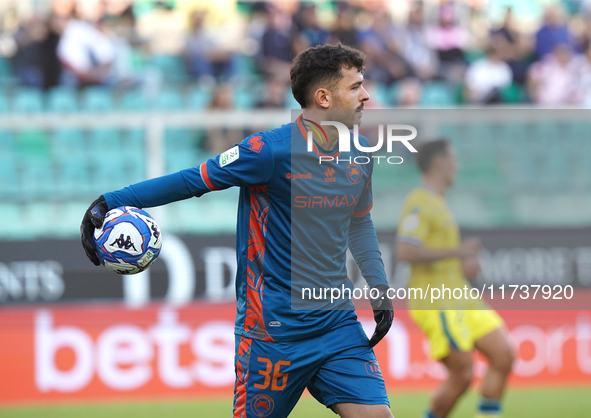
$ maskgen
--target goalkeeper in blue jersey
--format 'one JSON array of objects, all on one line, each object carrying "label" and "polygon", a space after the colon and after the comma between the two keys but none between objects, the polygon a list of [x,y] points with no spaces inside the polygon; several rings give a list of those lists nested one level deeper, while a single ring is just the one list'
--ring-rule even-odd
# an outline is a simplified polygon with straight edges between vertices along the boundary
[{"label": "goalkeeper in blue jersey", "polygon": [[[287,417],[306,388],[320,402],[344,418],[392,418],[384,382],[372,348],[386,335],[393,321],[392,303],[386,296],[388,285],[370,213],[372,205],[371,179],[373,164],[372,154],[355,149],[339,152],[337,129],[322,128],[318,111],[329,112],[331,120],[341,122],[350,129],[360,121],[364,104],[370,98],[363,86],[364,59],[360,52],[347,46],[323,45],[306,50],[295,58],[290,73],[293,94],[304,112],[296,121],[273,130],[253,134],[229,150],[193,168],[143,182],[100,196],[88,209],[81,224],[82,245],[92,263],[99,265],[92,237],[95,226],[99,228],[108,209],[125,205],[148,208],[235,186],[240,187],[237,233],[238,270],[236,280],[237,313],[235,327],[236,336],[234,418]],[[375,290],[371,302],[377,326],[370,340],[365,335],[350,300],[340,300],[338,306],[312,305],[323,309],[306,309],[306,300],[294,308],[293,302],[304,288],[351,288],[345,266],[347,248],[352,253],[370,287]],[[308,150],[308,130],[314,131],[312,151]],[[360,166],[353,161],[361,155],[371,162]],[[368,148],[370,141],[360,136],[360,144]],[[319,156],[326,157],[320,165]]]}]

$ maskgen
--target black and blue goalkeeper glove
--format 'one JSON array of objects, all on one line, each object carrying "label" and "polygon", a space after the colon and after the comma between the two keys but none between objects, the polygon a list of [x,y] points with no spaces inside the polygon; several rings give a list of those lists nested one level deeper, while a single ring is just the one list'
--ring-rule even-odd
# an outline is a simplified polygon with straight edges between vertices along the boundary
[{"label": "black and blue goalkeeper glove", "polygon": [[[370,301],[373,311],[376,324],[375,330],[370,340],[370,346],[373,347],[380,341],[381,341],[388,332],[392,324],[394,315],[392,301],[388,298],[387,294],[389,287],[385,285],[378,285],[373,289],[376,289],[380,292],[376,298],[371,298]],[[373,291],[374,295],[375,291]]]},{"label": "black and blue goalkeeper glove", "polygon": [[82,245],[87,257],[94,265],[99,266],[100,262],[96,252],[96,246],[94,240],[94,230],[101,227],[105,216],[108,211],[108,206],[103,196],[102,195],[94,201],[89,207],[85,213],[80,228]]}]

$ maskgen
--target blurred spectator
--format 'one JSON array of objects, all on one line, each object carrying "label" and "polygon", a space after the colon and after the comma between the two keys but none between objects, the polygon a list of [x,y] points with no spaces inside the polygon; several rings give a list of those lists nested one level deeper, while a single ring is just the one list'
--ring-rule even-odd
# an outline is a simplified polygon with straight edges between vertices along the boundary
[{"label": "blurred spectator", "polygon": [[416,106],[420,104],[422,93],[422,85],[419,79],[415,78],[407,78],[400,83],[397,101],[397,106],[409,107]]},{"label": "blurred spectator", "polygon": [[336,44],[340,43],[351,46],[358,49],[358,44],[357,31],[355,27],[355,17],[356,17],[354,9],[346,2],[338,2],[338,15],[335,22],[335,26],[332,32],[332,38],[331,43]]},{"label": "blurred spectator", "polygon": [[466,29],[459,25],[456,18],[455,7],[454,3],[444,3],[439,7],[438,21],[437,25],[430,27],[427,32],[427,38],[430,46],[436,50],[440,62],[439,73],[440,77],[452,83],[458,83],[462,81],[466,67],[465,50],[469,46],[470,34]]},{"label": "blurred spectator", "polygon": [[61,72],[61,64],[57,54],[57,46],[66,21],[65,19],[52,14],[47,20],[39,16],[35,16],[19,29],[14,36],[17,47],[15,58],[15,70],[20,84],[25,86],[48,89],[59,84]]},{"label": "blurred spectator", "polygon": [[566,24],[566,21],[564,9],[558,5],[554,5],[546,8],[544,19],[544,25],[537,31],[535,38],[535,52],[538,59],[542,59],[547,54],[555,50],[555,47],[559,44],[565,44],[570,46],[574,46],[572,37]]},{"label": "blurred spectator", "polygon": [[578,101],[584,108],[591,109],[591,43],[587,45],[584,54],[578,57],[579,61],[578,70],[579,70],[578,79]]},{"label": "blurred spectator", "polygon": [[[216,128],[208,128],[205,143],[205,150],[214,154],[219,154],[227,150],[240,141],[246,136],[244,130],[240,129],[214,127]],[[209,109],[214,110],[228,110],[233,108],[233,93],[232,86],[228,83],[219,83],[213,94]]]},{"label": "blurred spectator", "polygon": [[531,99],[535,103],[545,105],[571,105],[577,102],[578,81],[580,61],[574,57],[571,45],[567,44],[557,44],[552,52],[548,54],[541,60],[533,64],[530,68],[528,80],[528,86]]},{"label": "blurred spectator", "polygon": [[104,18],[103,32],[112,42],[114,53],[113,61],[110,70],[110,84],[126,87],[133,86],[143,83],[144,74],[140,71],[134,69],[134,55],[133,46],[143,45],[143,41],[140,39],[135,31],[135,21],[131,7],[127,7],[120,15],[112,16],[108,16]]},{"label": "blurred spectator", "polygon": [[67,23],[67,19],[60,16],[54,15],[52,14],[48,20],[48,30],[47,35],[42,42],[42,53],[41,57],[43,76],[43,89],[46,90],[56,86],[60,83],[62,71],[62,65],[57,52],[61,36]]},{"label": "blurred spectator", "polygon": [[519,34],[514,28],[514,17],[512,7],[507,7],[505,18],[501,27],[490,32],[490,43],[495,45],[496,51],[501,59],[510,65],[513,75],[513,80],[520,84],[525,84],[528,65],[527,56],[530,51],[530,46],[525,42],[524,37]]},{"label": "blurred spectator", "polygon": [[384,10],[375,10],[372,15],[373,21],[371,28],[365,31],[360,34],[360,47],[367,57],[366,70],[365,74],[367,78],[386,85],[390,85],[394,82],[403,78],[410,74],[410,68],[404,60],[400,52],[396,40],[399,34],[391,21],[390,15]]},{"label": "blurred spectator", "polygon": [[437,56],[433,50],[428,44],[426,37],[424,25],[424,7],[422,1],[413,3],[411,7],[406,27],[400,32],[400,48],[405,59],[410,66],[415,76],[423,80],[427,80],[432,78],[437,74],[438,60]]},{"label": "blurred spectator", "polygon": [[39,16],[35,16],[25,24],[15,35],[15,39],[17,47],[17,52],[15,58],[15,68],[20,85],[41,88],[43,85],[43,71],[42,66],[43,42],[48,35],[49,31],[47,23]]},{"label": "blurred spectator", "polygon": [[262,58],[259,64],[261,69],[266,75],[280,78],[289,82],[289,70],[291,66],[292,57],[291,42],[291,17],[283,11],[269,4],[267,14],[267,27],[263,34],[261,42],[261,54]]},{"label": "blurred spectator", "polygon": [[111,66],[114,62],[116,53],[114,44],[111,39],[102,32],[103,22],[92,23],[71,18],[66,25],[58,46],[57,52],[64,68],[64,76],[61,83],[71,86],[83,87],[85,86],[106,84],[111,74]]},{"label": "blurred spectator", "polygon": [[264,96],[263,100],[255,105],[256,108],[283,108],[285,107],[287,92],[287,84],[279,79],[273,78],[269,78],[265,83],[265,89]]},{"label": "blurred spectator", "polygon": [[295,56],[307,48],[328,43],[331,37],[330,32],[320,26],[318,22],[315,5],[311,5],[301,4],[301,8],[299,12],[294,15],[293,20],[294,20],[296,33],[293,37],[293,50]]},{"label": "blurred spectator", "polygon": [[213,78],[217,80],[227,80],[234,75],[234,52],[219,46],[215,37],[205,31],[203,27],[206,13],[202,11],[197,11],[192,14],[191,19],[191,31],[188,35],[185,50],[185,54],[190,73],[196,78]]},{"label": "blurred spectator", "polygon": [[465,81],[467,98],[470,103],[479,104],[501,103],[500,90],[511,85],[512,79],[512,71],[508,64],[501,59],[497,45],[491,44],[488,49],[485,57],[474,62],[467,68]]}]

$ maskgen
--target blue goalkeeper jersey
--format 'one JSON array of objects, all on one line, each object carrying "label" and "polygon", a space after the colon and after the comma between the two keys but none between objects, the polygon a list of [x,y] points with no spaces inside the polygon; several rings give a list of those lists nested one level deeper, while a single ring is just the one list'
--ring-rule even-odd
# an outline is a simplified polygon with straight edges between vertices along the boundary
[{"label": "blue goalkeeper jersey", "polygon": [[[351,288],[346,269],[346,252],[349,247],[370,287],[387,282],[369,212],[372,206],[371,176],[374,161],[370,153],[362,152],[351,146],[351,152],[327,151],[313,143],[313,151],[308,151],[306,121],[300,116],[295,123],[284,125],[277,129],[253,134],[229,150],[195,167],[167,176],[150,180],[104,195],[110,209],[123,205],[133,205],[141,208],[155,206],[235,186],[240,186],[240,194],[236,236],[238,267],[236,281],[237,311],[235,334],[266,341],[290,341],[324,333],[340,322],[355,314],[350,300],[342,300],[331,303],[329,299],[302,301],[302,289]],[[369,140],[360,136],[360,145],[369,146]]]}]

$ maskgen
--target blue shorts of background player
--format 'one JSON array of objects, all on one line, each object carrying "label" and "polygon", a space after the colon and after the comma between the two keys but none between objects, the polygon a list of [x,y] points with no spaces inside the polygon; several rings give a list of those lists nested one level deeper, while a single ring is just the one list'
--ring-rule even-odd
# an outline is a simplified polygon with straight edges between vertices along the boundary
[{"label": "blue shorts of background player", "polygon": [[235,359],[236,379],[234,405],[234,418],[284,418],[288,416],[301,396],[305,388],[321,403],[328,407],[337,403],[350,403],[372,405],[389,405],[384,381],[373,350],[360,323],[354,319],[348,319],[324,335],[297,341],[283,342],[268,342],[236,336],[236,355]]}]

